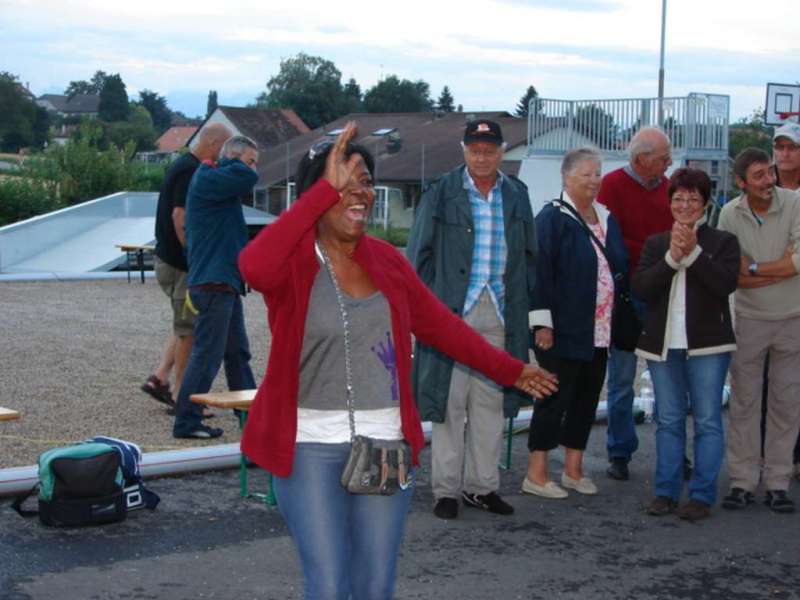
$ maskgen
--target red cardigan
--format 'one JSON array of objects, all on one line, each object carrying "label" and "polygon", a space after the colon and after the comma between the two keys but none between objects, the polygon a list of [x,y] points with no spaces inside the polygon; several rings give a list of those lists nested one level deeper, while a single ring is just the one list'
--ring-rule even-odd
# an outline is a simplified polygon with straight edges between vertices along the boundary
[{"label": "red cardigan", "polygon": [[668,194],[668,179],[662,176],[659,186],[651,190],[645,188],[624,171],[623,167],[604,175],[598,194],[598,201],[607,207],[619,224],[629,256],[629,277],[635,272],[644,244],[649,236],[672,229],[673,221]]},{"label": "red cardigan", "polygon": [[[317,220],[340,199],[338,192],[323,179],[308,190],[274,223],[266,228],[244,248],[239,257],[239,269],[250,287],[264,294],[272,339],[266,373],[250,411],[241,442],[241,450],[254,462],[277,476],[286,477],[291,473],[297,432],[297,397],[299,381],[299,364],[310,293],[319,267],[314,248]],[[524,364],[492,346],[438,300],[419,279],[407,259],[388,243],[365,235],[358,242],[352,258],[364,269],[390,305],[393,337],[396,349],[402,431],[412,450],[414,464],[418,464],[418,455],[424,443],[419,415],[411,391],[412,333],[425,344],[434,346],[457,361],[482,372],[503,386],[514,385]]]}]

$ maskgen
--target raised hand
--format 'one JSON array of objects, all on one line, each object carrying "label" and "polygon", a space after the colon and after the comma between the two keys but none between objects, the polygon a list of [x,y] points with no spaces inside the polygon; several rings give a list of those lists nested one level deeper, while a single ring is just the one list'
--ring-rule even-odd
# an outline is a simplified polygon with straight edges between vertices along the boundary
[{"label": "raised hand", "polygon": [[669,251],[670,255],[675,262],[678,262],[686,255],[683,246],[683,238],[679,223],[675,222],[673,225],[670,238],[670,244]]},{"label": "raised hand", "polygon": [[340,192],[347,186],[359,161],[362,160],[360,156],[356,154],[351,155],[348,160],[345,156],[345,151],[348,145],[355,137],[357,133],[357,127],[355,121],[349,121],[338,137],[327,157],[323,178],[329,182],[332,186]]},{"label": "raised hand", "polygon": [[539,399],[550,395],[558,390],[558,383],[557,376],[532,364],[526,364],[514,385],[519,389]]}]

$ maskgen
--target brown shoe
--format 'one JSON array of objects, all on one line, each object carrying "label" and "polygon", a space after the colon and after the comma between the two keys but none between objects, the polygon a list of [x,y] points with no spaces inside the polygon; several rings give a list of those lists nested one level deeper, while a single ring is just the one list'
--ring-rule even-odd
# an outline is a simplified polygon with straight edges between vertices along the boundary
[{"label": "brown shoe", "polygon": [[710,505],[694,499],[690,499],[687,503],[679,508],[677,514],[679,518],[692,522],[707,518],[710,516]]},{"label": "brown shoe", "polygon": [[656,496],[651,502],[649,506],[645,509],[647,514],[653,516],[664,516],[674,511],[677,506],[677,502],[669,497],[661,496]]}]

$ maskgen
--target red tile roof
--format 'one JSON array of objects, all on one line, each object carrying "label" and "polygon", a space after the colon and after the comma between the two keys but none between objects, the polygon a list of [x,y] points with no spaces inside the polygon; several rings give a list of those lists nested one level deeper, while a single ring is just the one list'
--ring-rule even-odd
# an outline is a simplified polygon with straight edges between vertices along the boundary
[{"label": "red tile roof", "polygon": [[174,152],[179,150],[184,147],[192,136],[197,131],[198,127],[188,126],[173,126],[161,135],[156,142],[156,147],[159,152]]}]

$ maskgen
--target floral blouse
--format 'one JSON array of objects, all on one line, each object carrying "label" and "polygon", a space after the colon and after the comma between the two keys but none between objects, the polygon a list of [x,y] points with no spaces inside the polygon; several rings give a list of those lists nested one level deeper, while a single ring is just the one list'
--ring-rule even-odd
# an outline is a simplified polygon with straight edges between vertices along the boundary
[{"label": "floral blouse", "polygon": [[[610,347],[611,327],[611,321],[614,298],[614,284],[611,270],[603,252],[592,242],[597,257],[598,273],[598,279],[595,314],[594,347],[605,348]],[[595,224],[587,224],[599,240],[605,243],[606,234],[599,222]]]}]

